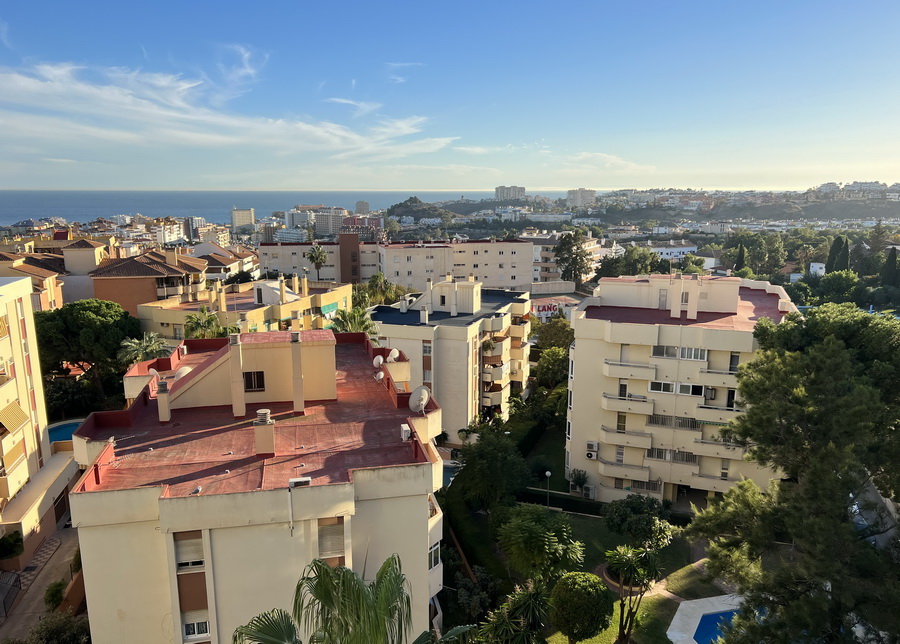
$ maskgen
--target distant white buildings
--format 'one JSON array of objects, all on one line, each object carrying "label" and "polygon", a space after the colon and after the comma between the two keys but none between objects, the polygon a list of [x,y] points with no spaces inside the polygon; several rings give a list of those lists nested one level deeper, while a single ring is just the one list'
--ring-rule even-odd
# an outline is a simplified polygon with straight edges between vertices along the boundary
[{"label": "distant white buildings", "polygon": [[592,189],[578,188],[578,189],[567,190],[567,207],[572,208],[584,208],[592,206],[596,203],[596,191]]},{"label": "distant white buildings", "polygon": [[251,226],[255,224],[255,213],[254,208],[245,209],[233,208],[231,211],[231,224],[232,230],[236,230],[242,226],[251,225]]},{"label": "distant white buildings", "polygon": [[497,186],[495,189],[495,199],[500,200],[506,200],[525,199],[525,188],[518,186]]}]

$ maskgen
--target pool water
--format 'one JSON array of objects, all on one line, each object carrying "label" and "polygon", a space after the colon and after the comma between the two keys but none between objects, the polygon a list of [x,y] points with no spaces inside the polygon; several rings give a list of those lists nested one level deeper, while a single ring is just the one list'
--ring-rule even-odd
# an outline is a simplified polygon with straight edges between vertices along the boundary
[{"label": "pool water", "polygon": [[459,468],[459,463],[455,461],[444,461],[443,466],[443,487],[449,487]]},{"label": "pool water", "polygon": [[730,625],[737,610],[729,610],[715,613],[709,613],[702,615],[693,638],[698,644],[713,644],[722,634],[720,630],[720,624]]},{"label": "pool water", "polygon": [[71,440],[73,432],[82,424],[82,421],[75,421],[61,424],[49,428],[49,436],[50,442],[65,441]]}]

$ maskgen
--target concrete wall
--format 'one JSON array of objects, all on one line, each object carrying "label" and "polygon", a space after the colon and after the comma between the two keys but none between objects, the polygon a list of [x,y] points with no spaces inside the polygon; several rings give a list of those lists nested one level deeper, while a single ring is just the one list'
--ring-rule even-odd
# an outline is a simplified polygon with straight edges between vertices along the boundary
[{"label": "concrete wall", "polygon": [[135,277],[133,278],[94,278],[94,298],[120,303],[121,307],[133,316],[138,317],[138,305],[143,303],[157,300],[156,278]]}]

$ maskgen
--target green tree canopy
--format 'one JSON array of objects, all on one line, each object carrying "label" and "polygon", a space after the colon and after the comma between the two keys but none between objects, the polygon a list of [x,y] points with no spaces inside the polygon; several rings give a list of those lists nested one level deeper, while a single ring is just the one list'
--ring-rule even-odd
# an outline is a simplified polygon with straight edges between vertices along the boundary
[{"label": "green tree canopy", "polygon": [[191,313],[185,316],[185,336],[188,338],[198,338],[202,339],[209,338],[226,337],[228,333],[237,331],[237,327],[223,327],[219,321],[218,314],[202,305],[196,313]]},{"label": "green tree canopy", "polygon": [[882,286],[898,286],[898,276],[897,255],[897,251],[895,247],[892,247],[889,251],[881,273],[881,282]]},{"label": "green tree canopy", "polygon": [[318,244],[314,244],[306,253],[305,256],[309,262],[313,265],[317,273],[317,280],[321,280],[320,271],[322,267],[327,263],[327,254],[324,248]]},{"label": "green tree canopy", "polygon": [[59,370],[63,361],[79,366],[93,382],[103,396],[102,378],[119,370],[119,363],[117,355],[123,340],[138,337],[140,333],[140,323],[115,302],[95,299],[86,299],[69,303],[56,310],[35,312],[35,326],[42,370],[47,373]]},{"label": "green tree canopy", "polygon": [[539,385],[547,387],[553,387],[567,378],[569,361],[568,356],[568,349],[564,349],[560,347],[552,347],[542,352],[537,364],[536,371],[536,378]]},{"label": "green tree canopy", "polygon": [[577,288],[581,287],[584,276],[590,274],[592,267],[592,258],[590,253],[585,247],[586,236],[581,229],[576,230],[559,238],[554,250],[556,264],[559,268],[562,280],[575,282]]},{"label": "green tree canopy", "polygon": [[536,333],[536,346],[541,349],[547,349],[553,347],[558,347],[567,350],[574,340],[574,331],[566,318],[559,316],[554,316],[545,323],[539,324]]},{"label": "green tree canopy", "polygon": [[900,438],[896,430],[900,417],[900,322],[892,316],[866,314],[853,305],[827,304],[809,311],[805,317],[790,315],[781,325],[761,320],[755,332],[761,350],[757,358],[739,371],[739,394],[747,408],[724,432],[724,438],[745,446],[759,463],[777,468],[783,478],[763,492],[751,481],[743,481],[698,515],[688,530],[689,537],[709,539],[709,570],[734,582],[745,601],[741,617],[726,637],[727,642],[777,642],[850,641],[855,628],[864,631],[871,642],[894,641],[900,632],[900,564],[888,548],[870,546],[873,539],[882,547],[893,524],[878,495],[895,496],[900,488]]},{"label": "green tree canopy", "polygon": [[582,562],[584,545],[574,538],[568,516],[537,505],[521,504],[511,510],[506,521],[498,528],[498,540],[511,566],[525,578],[545,581],[557,577]]},{"label": "green tree canopy", "polygon": [[826,274],[835,270],[838,257],[844,245],[844,240],[843,236],[839,235],[834,238],[834,239],[828,252],[828,256],[825,263],[825,268]]},{"label": "green tree canopy", "polygon": [[569,644],[575,644],[579,641],[595,637],[610,626],[614,608],[614,600],[613,596],[601,579],[592,573],[578,572],[569,572],[561,577],[552,590],[550,601],[550,619],[555,627],[568,638]]},{"label": "green tree canopy", "polygon": [[355,307],[349,310],[341,309],[337,311],[333,320],[333,331],[340,333],[366,333],[369,337],[371,342],[376,345],[378,344],[378,328],[375,322],[371,318],[367,310],[360,307]]},{"label": "green tree canopy", "polygon": [[462,495],[467,501],[488,509],[503,502],[510,502],[519,491],[526,487],[530,479],[530,471],[525,460],[511,440],[499,432],[481,432],[478,442],[464,446],[461,450],[460,460],[465,465],[454,480],[454,486],[461,488]]},{"label": "green tree canopy", "polygon": [[672,539],[672,527],[665,519],[668,514],[664,509],[661,502],[653,497],[637,494],[628,494],[626,498],[613,501],[608,504],[604,512],[605,522],[608,529],[627,536],[632,545],[653,550],[658,550],[668,545]]},{"label": "green tree canopy", "polygon": [[655,552],[622,544],[614,550],[606,551],[606,556],[608,569],[626,591],[619,594],[619,618],[617,644],[628,644],[637,622],[643,597],[660,575],[659,561]]},{"label": "green tree canopy", "polygon": [[122,341],[117,355],[118,359],[123,366],[128,367],[136,363],[170,355],[173,349],[166,344],[164,339],[154,332],[144,332],[140,338],[127,338]]},{"label": "green tree canopy", "polygon": [[545,585],[529,582],[523,586],[515,588],[502,605],[496,610],[489,613],[486,621],[479,626],[478,634],[482,642],[510,644],[541,644],[545,642],[543,634],[548,622],[549,598]]},{"label": "green tree canopy", "polygon": [[49,612],[41,617],[41,618],[30,631],[26,639],[4,639],[2,644],[90,644],[91,640],[89,622],[86,616],[73,616],[69,613]]}]

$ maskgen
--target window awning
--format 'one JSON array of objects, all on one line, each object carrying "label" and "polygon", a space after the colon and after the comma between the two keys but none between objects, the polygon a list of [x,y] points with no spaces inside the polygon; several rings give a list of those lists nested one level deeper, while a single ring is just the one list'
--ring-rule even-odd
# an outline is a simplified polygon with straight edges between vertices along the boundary
[{"label": "window awning", "polygon": [[14,401],[9,404],[0,411],[0,422],[7,431],[13,432],[20,428],[25,423],[29,420],[29,416],[21,407],[18,403]]},{"label": "window awning", "polygon": [[329,313],[338,309],[338,304],[336,301],[335,303],[325,304],[321,306],[321,313],[324,314]]}]

